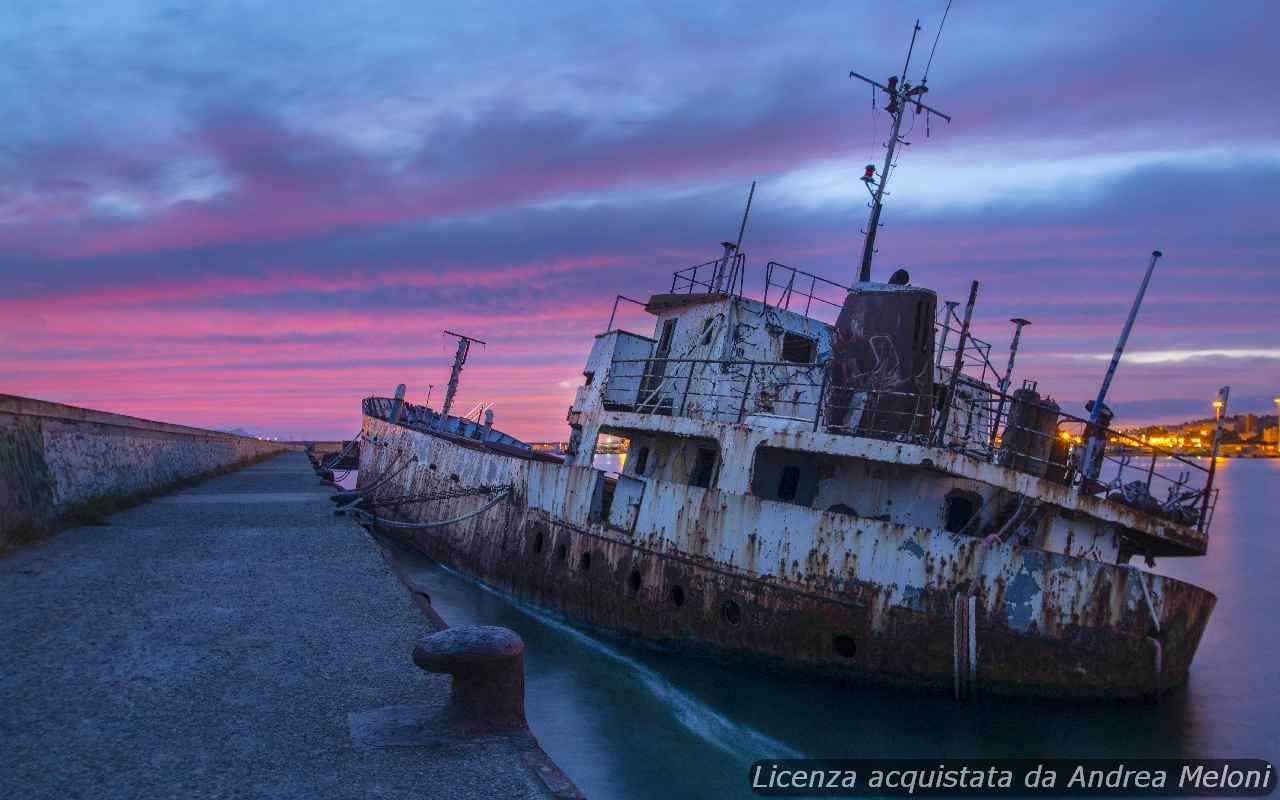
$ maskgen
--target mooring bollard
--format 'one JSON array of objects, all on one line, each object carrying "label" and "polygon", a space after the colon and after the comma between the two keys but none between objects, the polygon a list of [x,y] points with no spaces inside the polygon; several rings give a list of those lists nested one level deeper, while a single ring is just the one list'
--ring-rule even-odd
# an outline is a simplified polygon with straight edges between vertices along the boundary
[{"label": "mooring bollard", "polygon": [[416,665],[430,672],[452,675],[452,685],[447,712],[458,722],[498,728],[522,728],[527,726],[524,708],[523,641],[513,630],[495,626],[466,626],[444,630],[426,636],[414,647],[413,658]]}]

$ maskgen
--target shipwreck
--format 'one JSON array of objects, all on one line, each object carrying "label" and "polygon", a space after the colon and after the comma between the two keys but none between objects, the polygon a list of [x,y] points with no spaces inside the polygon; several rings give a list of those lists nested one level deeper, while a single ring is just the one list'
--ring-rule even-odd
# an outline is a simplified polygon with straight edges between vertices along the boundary
[{"label": "shipwreck", "polygon": [[[717,258],[675,272],[670,284],[641,303],[653,320],[652,330],[626,331],[609,324],[593,341],[568,416],[569,444],[562,456],[541,452],[493,427],[492,411],[468,417],[449,413],[472,338],[461,337],[448,394],[440,411],[385,396],[364,399],[358,485],[345,509],[465,575],[578,623],[685,653],[851,683],[938,690],[955,693],[1114,698],[1152,696],[1184,681],[1216,600],[1210,591],[1145,570],[1158,558],[1204,555],[1216,499],[1213,464],[1175,455],[1114,430],[1105,397],[1125,336],[1097,398],[1078,416],[1066,412],[1029,379],[1012,386],[1017,342],[1027,320],[1016,319],[1007,365],[992,364],[991,344],[972,335],[977,282],[964,302],[943,302],[900,270],[883,283],[870,279],[875,237],[904,115],[941,113],[923,102],[926,86],[907,83],[903,78],[870,82],[893,120],[884,166],[865,170],[872,205],[858,279],[847,285],[773,261],[750,276],[741,241],[724,243]],[[624,441],[625,455],[615,473],[593,465],[602,435]],[[1143,288],[1160,256],[1153,252]]]}]

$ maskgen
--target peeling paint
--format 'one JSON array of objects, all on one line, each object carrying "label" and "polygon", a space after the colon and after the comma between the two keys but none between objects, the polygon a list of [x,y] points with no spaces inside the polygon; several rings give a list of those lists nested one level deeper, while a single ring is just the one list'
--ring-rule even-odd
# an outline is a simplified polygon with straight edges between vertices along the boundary
[{"label": "peeling paint", "polygon": [[925,551],[914,539],[906,538],[899,547],[899,549],[905,551],[922,558],[925,556]]},{"label": "peeling paint", "polygon": [[[447,476],[456,473],[462,486],[499,483],[516,487],[509,502],[461,524],[412,534],[414,544],[429,555],[534,603],[584,622],[673,648],[719,659],[741,660],[848,682],[943,689],[951,687],[953,600],[958,592],[977,598],[978,680],[983,691],[1012,694],[1124,697],[1141,695],[1182,683],[1216,598],[1202,588],[1148,574],[1161,620],[1164,654],[1160,677],[1151,673],[1149,615],[1139,592],[1113,592],[1131,570],[1115,564],[1006,543],[980,549],[981,539],[915,525],[861,518],[664,480],[648,479],[631,535],[611,527],[592,509],[609,481],[599,470],[496,453],[366,416],[363,427],[370,445],[361,449],[360,484],[367,485],[418,456],[385,490],[389,495],[428,493],[453,484]],[[477,507],[477,498],[456,498],[385,510],[406,521],[446,519]],[[837,636],[856,642],[856,656],[844,657],[831,645]],[[724,606],[732,601],[738,610],[737,622],[726,622]],[[639,590],[629,588],[633,569],[643,576]]]},{"label": "peeling paint", "polygon": [[1029,552],[1024,556],[1023,567],[1012,578],[1005,593],[1004,609],[1009,626],[1014,630],[1025,633],[1030,629],[1038,615],[1036,611],[1039,604],[1042,587],[1036,577],[1038,571],[1043,569],[1043,563]]}]

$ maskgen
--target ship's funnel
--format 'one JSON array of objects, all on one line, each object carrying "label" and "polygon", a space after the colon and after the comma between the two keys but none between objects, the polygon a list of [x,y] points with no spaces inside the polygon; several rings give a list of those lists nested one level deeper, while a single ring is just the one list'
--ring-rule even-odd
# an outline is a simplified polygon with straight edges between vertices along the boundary
[{"label": "ship's funnel", "polygon": [[934,322],[937,297],[933,291],[918,287],[863,282],[855,286],[846,297],[833,332],[830,383],[826,410],[829,429],[876,438],[895,439],[903,435],[929,436],[933,412],[934,358]]}]

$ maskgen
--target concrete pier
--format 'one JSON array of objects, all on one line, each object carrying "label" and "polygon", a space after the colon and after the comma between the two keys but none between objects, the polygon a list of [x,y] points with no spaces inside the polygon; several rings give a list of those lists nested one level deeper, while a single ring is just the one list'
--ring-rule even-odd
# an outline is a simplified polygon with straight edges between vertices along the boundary
[{"label": "concrete pier", "polygon": [[126,505],[194,479],[260,459],[286,448],[280,443],[0,393],[0,548],[23,545],[61,526],[61,519],[79,506],[82,516],[98,516],[101,510]]},{"label": "concrete pier", "polygon": [[328,494],[302,453],[290,452],[176,494],[162,497],[111,517],[109,527],[76,528],[0,560],[0,738],[4,743],[0,796],[29,798],[252,797],[295,798],[533,798],[578,796],[575,789],[546,758],[527,729],[479,731],[430,725],[449,706],[450,678],[414,666],[414,647],[434,630],[368,536],[350,517],[334,517]]}]

